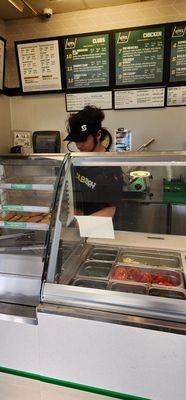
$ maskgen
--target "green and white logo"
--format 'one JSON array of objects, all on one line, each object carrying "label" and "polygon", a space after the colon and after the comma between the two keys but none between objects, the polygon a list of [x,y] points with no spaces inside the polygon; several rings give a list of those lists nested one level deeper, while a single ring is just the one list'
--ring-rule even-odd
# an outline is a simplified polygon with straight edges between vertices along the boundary
[{"label": "green and white logo", "polygon": [[77,38],[67,38],[65,42],[65,48],[66,50],[70,49],[74,49],[76,45]]},{"label": "green and white logo", "polygon": [[119,32],[118,39],[117,43],[119,44],[120,43],[128,43],[128,42],[130,35],[131,32],[129,31],[127,32]]}]

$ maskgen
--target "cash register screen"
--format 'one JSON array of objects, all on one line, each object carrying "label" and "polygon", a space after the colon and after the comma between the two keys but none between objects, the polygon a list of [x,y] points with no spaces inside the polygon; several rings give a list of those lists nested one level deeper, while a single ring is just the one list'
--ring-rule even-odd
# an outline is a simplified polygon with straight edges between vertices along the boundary
[{"label": "cash register screen", "polygon": [[33,135],[33,149],[35,153],[59,153],[60,151],[60,144],[61,146],[60,137],[60,132],[53,132],[49,133],[39,132],[34,132]]}]

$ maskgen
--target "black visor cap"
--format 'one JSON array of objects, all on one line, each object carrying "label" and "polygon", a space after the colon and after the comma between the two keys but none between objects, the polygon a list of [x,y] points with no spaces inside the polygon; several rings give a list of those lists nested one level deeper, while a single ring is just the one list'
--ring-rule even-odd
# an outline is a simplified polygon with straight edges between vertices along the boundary
[{"label": "black visor cap", "polygon": [[97,123],[93,124],[85,124],[73,126],[69,126],[69,133],[65,139],[64,140],[64,141],[79,142],[85,142],[87,139],[89,135],[91,135],[95,137],[100,129],[101,129],[101,125],[100,123]]}]

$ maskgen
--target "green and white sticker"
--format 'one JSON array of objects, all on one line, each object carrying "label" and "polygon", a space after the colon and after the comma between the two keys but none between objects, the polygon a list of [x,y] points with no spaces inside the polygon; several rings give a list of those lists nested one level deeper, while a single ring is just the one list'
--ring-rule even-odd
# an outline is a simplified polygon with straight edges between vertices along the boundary
[{"label": "green and white sticker", "polygon": [[31,190],[32,188],[32,184],[19,184],[21,183],[17,184],[17,183],[15,184],[11,184],[11,189],[16,189],[14,190],[18,189],[27,190]]},{"label": "green and white sticker", "polygon": [[9,211],[24,211],[24,206],[14,205],[2,205],[1,208],[2,210]]},{"label": "green and white sticker", "polygon": [[28,225],[24,222],[13,222],[5,221],[4,224],[5,227],[9,227],[16,228],[16,227],[19,228],[26,228],[27,226]]}]

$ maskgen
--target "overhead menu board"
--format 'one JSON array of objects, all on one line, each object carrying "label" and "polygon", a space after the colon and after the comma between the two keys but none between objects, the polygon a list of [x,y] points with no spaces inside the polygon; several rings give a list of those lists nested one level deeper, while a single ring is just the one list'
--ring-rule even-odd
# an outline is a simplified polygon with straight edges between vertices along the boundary
[{"label": "overhead menu board", "polygon": [[59,49],[58,40],[42,40],[42,41],[22,43],[17,43],[17,48],[20,71],[21,80],[23,92],[48,91],[62,90],[60,66]]},{"label": "overhead menu board", "polygon": [[172,30],[171,45],[171,53],[170,72],[170,82],[173,82],[186,81],[186,24],[182,24],[184,25],[174,25]]},{"label": "overhead menu board", "polygon": [[178,86],[176,87],[169,87],[167,90],[167,106],[171,106],[186,105],[186,86]]},{"label": "overhead menu board", "polygon": [[3,88],[4,80],[4,70],[5,54],[5,41],[4,39],[0,37],[0,90],[4,89]]},{"label": "overhead menu board", "polygon": [[89,36],[84,36],[65,38],[65,56],[66,78],[66,85],[67,89],[73,89],[101,87],[109,87],[109,34],[96,34]]},{"label": "overhead menu board", "polygon": [[126,109],[143,108],[164,107],[165,101],[165,88],[163,87],[161,88],[154,88],[138,89],[134,89],[116,90],[114,93],[114,104],[115,104],[114,108],[117,109]]},{"label": "overhead menu board", "polygon": [[164,35],[165,37],[164,27],[158,27],[157,26],[148,28],[120,31],[115,34],[115,61],[116,65],[115,69],[116,81],[116,86],[125,85],[148,84],[157,83],[161,83],[163,79],[164,44]]},{"label": "overhead menu board", "polygon": [[102,92],[100,91],[98,92],[78,93],[72,93],[66,94],[66,106],[67,112],[76,111],[78,111],[82,109],[87,105],[93,105],[102,109],[112,109],[112,92],[110,91],[106,91]]}]

